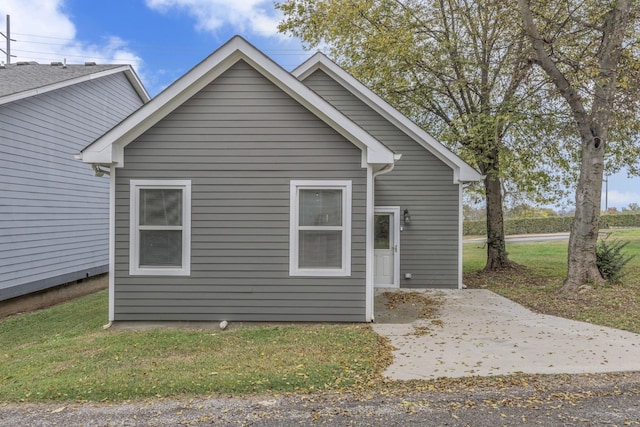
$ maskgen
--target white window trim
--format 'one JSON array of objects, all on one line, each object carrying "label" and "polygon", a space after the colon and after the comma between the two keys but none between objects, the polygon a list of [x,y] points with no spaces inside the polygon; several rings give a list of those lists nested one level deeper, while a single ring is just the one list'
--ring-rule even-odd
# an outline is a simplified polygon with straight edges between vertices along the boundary
[{"label": "white window trim", "polygon": [[[191,180],[130,180],[130,240],[129,275],[146,275],[153,276],[157,275],[170,276],[185,276],[190,275],[191,233]],[[182,267],[140,267],[138,262],[140,253],[139,240],[139,199],[140,189],[181,189],[183,195],[182,212],[183,224],[179,229],[183,230],[182,237]],[[167,227],[162,227],[162,229],[167,229]]]},{"label": "white window trim", "polygon": [[[289,276],[351,276],[351,223],[352,185],[351,181],[345,180],[291,180],[290,185],[290,269]],[[302,189],[338,189],[342,190],[342,227],[337,229],[342,229],[342,268],[299,268],[299,262],[298,258],[299,248],[299,191]]]}]

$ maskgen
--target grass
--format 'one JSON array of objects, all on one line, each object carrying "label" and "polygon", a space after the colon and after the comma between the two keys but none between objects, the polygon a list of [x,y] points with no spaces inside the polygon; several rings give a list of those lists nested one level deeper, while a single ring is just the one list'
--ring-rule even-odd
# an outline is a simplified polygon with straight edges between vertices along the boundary
[{"label": "grass", "polygon": [[[118,331],[101,329],[107,309],[107,295],[105,291],[37,312],[15,316],[0,321],[0,402],[83,401],[120,401],[177,396],[306,392],[316,391],[382,393],[407,388],[434,387],[449,390],[459,381],[461,391],[469,386],[462,380],[430,383],[420,382],[403,383],[384,381],[380,373],[390,360],[391,348],[366,325],[293,324],[226,330],[161,329],[146,331]],[[510,258],[521,266],[513,270],[491,274],[478,272],[484,265],[485,249],[481,243],[467,243],[464,247],[465,282],[471,287],[487,288],[541,312],[618,328],[640,333],[640,229],[613,230],[610,237],[630,242],[624,252],[637,255],[627,266],[628,274],[622,284],[591,288],[571,297],[557,293],[566,271],[567,241],[536,243],[507,243]],[[524,381],[521,377],[485,381]]]},{"label": "grass", "polygon": [[105,291],[75,301],[38,312],[13,317],[0,322],[0,401],[44,401],[59,400],[90,401],[139,399],[158,396],[295,392],[322,390],[335,391],[369,381],[381,371],[381,365],[389,361],[389,350],[375,333],[366,325],[300,325],[268,326],[221,331],[216,330],[160,329],[148,331],[104,331],[101,327],[107,307]]},{"label": "grass", "polygon": [[506,243],[510,259],[520,265],[517,269],[489,274],[478,272],[484,265],[485,249],[479,243],[466,243],[464,249],[464,263],[465,283],[472,288],[487,288],[539,312],[627,330],[640,334],[640,229],[617,229],[604,231],[613,239],[630,242],[623,252],[635,256],[626,267],[626,274],[621,283],[587,288],[574,295],[559,293],[567,268],[567,241],[518,243]]}]

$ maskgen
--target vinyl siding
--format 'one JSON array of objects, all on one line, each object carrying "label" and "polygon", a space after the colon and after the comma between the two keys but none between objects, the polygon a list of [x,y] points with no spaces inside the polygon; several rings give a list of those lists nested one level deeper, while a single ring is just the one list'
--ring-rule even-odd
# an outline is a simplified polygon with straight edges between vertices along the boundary
[{"label": "vinyl siding", "polygon": [[[412,223],[401,232],[400,255],[400,274],[401,288],[458,288],[459,195],[459,186],[453,183],[453,170],[322,71],[318,70],[305,79],[304,83],[396,153],[403,155],[391,173],[378,176],[375,183],[375,206],[401,206],[401,216],[405,208],[410,212]],[[412,280],[404,279],[404,273],[412,273]]]},{"label": "vinyl siding", "polygon": [[0,301],[108,271],[108,178],[94,178],[91,167],[73,158],[83,148],[141,106],[142,102],[122,72],[9,103],[0,105]]},{"label": "vinyl siding", "polygon": [[[365,321],[365,242],[366,170],[359,167],[362,152],[244,62],[240,61],[125,148],[125,167],[116,170],[116,218],[115,321],[153,320],[160,321]],[[289,190],[292,179],[351,180],[353,185],[352,206],[352,275],[348,277],[289,277]],[[192,183],[192,223],[191,276],[129,276],[129,183],[131,179],[189,179]]]}]

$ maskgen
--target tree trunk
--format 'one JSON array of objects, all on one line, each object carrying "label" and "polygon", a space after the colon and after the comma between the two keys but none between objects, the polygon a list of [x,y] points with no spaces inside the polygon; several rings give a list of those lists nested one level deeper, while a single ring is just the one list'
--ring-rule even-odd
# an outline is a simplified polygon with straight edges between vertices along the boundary
[{"label": "tree trunk", "polygon": [[575,196],[576,204],[575,218],[571,230],[568,255],[568,269],[567,276],[561,291],[566,292],[573,292],[584,284],[599,284],[604,280],[597,267],[596,260],[596,247],[599,227],[604,157],[604,143],[600,137],[596,136],[583,143],[580,176]]},{"label": "tree trunk", "polygon": [[506,250],[503,215],[503,204],[502,189],[500,180],[496,173],[499,169],[499,159],[497,149],[494,149],[487,157],[478,162],[480,166],[481,171],[485,176],[484,180],[486,199],[487,250],[487,259],[484,271],[494,271],[503,269],[511,266]]},{"label": "tree trunk", "polygon": [[486,194],[487,234],[487,258],[485,271],[493,271],[503,269],[511,265],[506,251],[503,216],[502,195],[501,185],[499,179],[491,174],[486,176],[484,181]]},{"label": "tree trunk", "polygon": [[599,227],[601,198],[605,148],[616,91],[616,73],[620,60],[632,5],[630,0],[618,0],[610,4],[611,8],[606,14],[598,53],[592,60],[597,61],[599,72],[592,84],[583,81],[584,87],[593,86],[593,101],[590,114],[586,109],[579,92],[558,67],[552,54],[548,52],[550,42],[553,53],[553,43],[542,37],[534,23],[529,0],[518,0],[525,29],[532,43],[538,63],[545,71],[570,107],[581,139],[581,164],[580,175],[576,192],[576,212],[570,235],[567,276],[561,291],[573,292],[581,286],[590,283],[602,283],[603,279],[596,265],[596,250]]}]

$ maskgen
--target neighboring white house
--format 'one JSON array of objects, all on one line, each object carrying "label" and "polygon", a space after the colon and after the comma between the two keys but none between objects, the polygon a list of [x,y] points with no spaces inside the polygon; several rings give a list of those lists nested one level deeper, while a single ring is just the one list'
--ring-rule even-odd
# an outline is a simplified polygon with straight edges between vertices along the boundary
[{"label": "neighboring white house", "polygon": [[73,157],[85,146],[110,129],[151,99],[131,67],[127,65],[66,65],[59,63],[44,65],[31,62],[0,66],[0,301],[5,300],[102,273],[108,270],[109,177],[97,177]]}]

